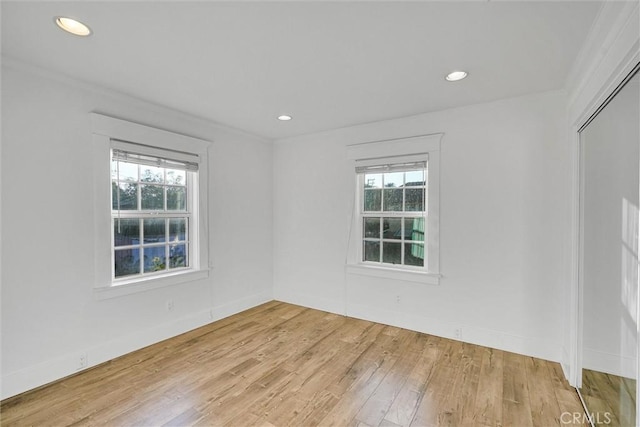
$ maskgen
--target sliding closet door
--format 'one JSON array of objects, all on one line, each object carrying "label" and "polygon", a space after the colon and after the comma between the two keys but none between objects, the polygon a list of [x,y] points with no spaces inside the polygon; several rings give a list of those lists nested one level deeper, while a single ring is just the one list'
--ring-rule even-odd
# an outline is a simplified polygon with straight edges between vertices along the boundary
[{"label": "sliding closet door", "polygon": [[639,74],[636,73],[580,133],[581,158],[582,230],[583,255],[582,259],[583,321],[583,345],[582,350],[583,370],[581,394],[589,412],[593,415],[595,424],[636,426],[636,399],[638,315],[638,228],[640,136],[640,97]]}]

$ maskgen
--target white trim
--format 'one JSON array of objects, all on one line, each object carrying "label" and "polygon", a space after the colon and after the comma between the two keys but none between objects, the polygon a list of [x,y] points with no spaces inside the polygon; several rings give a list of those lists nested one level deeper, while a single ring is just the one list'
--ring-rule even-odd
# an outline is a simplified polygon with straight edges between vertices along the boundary
[{"label": "white trim", "polygon": [[267,302],[273,299],[270,292],[263,292],[238,299],[219,306],[214,307],[126,335],[117,338],[86,349],[70,349],[62,356],[12,372],[4,374],[1,379],[2,387],[1,399],[5,399],[65,377],[78,372],[78,354],[86,354],[89,368],[148,346],[179,335]]},{"label": "white trim", "polygon": [[[90,113],[93,135],[94,209],[94,269],[95,273],[94,296],[98,299],[111,298],[160,287],[207,278],[211,262],[209,258],[208,198],[208,152],[212,144],[204,140],[151,127],[95,113]],[[110,156],[110,151],[114,143],[113,139],[119,139],[115,143],[119,148],[127,144],[119,141],[148,145],[148,153],[157,153],[164,149],[174,152],[178,150],[198,156],[199,170],[197,174],[198,180],[194,182],[189,203],[199,208],[189,210],[194,222],[198,222],[197,232],[191,234],[189,241],[190,268],[157,276],[140,276],[130,279],[113,279],[112,263],[104,261],[112,259],[112,224]]]},{"label": "white trim", "polygon": [[347,158],[351,160],[360,160],[391,157],[408,156],[439,151],[443,133],[437,133],[435,134],[423,135],[404,138],[385,140],[354,144],[347,146]]},{"label": "white trim", "polygon": [[403,281],[419,283],[431,285],[439,285],[441,275],[424,271],[417,271],[385,267],[384,266],[360,264],[351,264],[346,266],[346,270],[348,274],[354,274],[374,277],[391,279]]},{"label": "white trim", "polygon": [[637,358],[635,357],[616,354],[606,352],[585,347],[583,357],[583,368],[598,371],[613,375],[631,379],[636,379],[637,368],[636,363]]},{"label": "white trim", "polygon": [[[360,274],[368,270],[367,275],[431,284],[439,284],[440,272],[439,218],[440,214],[440,152],[443,133],[347,145],[347,157],[350,161],[351,170],[355,171],[357,165],[370,165],[391,160],[414,160],[424,155],[428,157],[427,176],[427,211],[425,251],[427,255],[427,265],[418,270],[409,268],[396,268],[385,266],[370,265],[361,262],[361,250],[362,232],[359,220],[361,216],[360,205],[361,192],[358,178],[356,177],[352,195],[354,199],[353,210],[350,227],[347,258],[348,272]],[[399,274],[400,270],[408,274]]]},{"label": "white trim", "polygon": [[[581,274],[580,202],[579,129],[617,86],[639,60],[639,47],[640,39],[638,2],[605,2],[567,79],[567,85],[570,89],[568,97],[569,137],[572,173],[571,178],[571,230],[570,255],[571,269],[570,273],[569,320],[570,338],[568,359],[569,383],[576,387],[580,387],[582,358],[582,289],[579,282]],[[640,399],[637,403],[640,410]]]},{"label": "white trim", "polygon": [[119,280],[111,286],[97,287],[93,289],[95,299],[100,300],[109,299],[168,286],[199,280],[206,279],[209,275],[209,268],[197,269],[199,270],[191,269],[167,273],[160,276],[142,276],[127,280]]},{"label": "white trim", "polygon": [[286,292],[286,296],[275,294],[275,300],[303,306],[360,319],[402,328],[449,339],[460,340],[455,334],[456,329],[462,330],[462,341],[469,343],[552,361],[559,361],[561,350],[545,336],[534,337],[510,334],[497,330],[485,328],[480,328],[471,324],[462,324],[429,316],[428,313],[417,314],[384,308],[351,300],[346,302],[346,307],[332,299],[306,293]]},{"label": "white trim", "polygon": [[[94,134],[106,136],[110,138],[132,143],[143,144],[149,146],[149,154],[155,154],[159,152],[152,147],[157,147],[172,151],[178,150],[199,155],[206,155],[207,148],[211,142],[197,138],[153,127],[92,112],[90,115],[92,123],[92,131]],[[123,148],[118,142],[116,142],[116,147]]]}]

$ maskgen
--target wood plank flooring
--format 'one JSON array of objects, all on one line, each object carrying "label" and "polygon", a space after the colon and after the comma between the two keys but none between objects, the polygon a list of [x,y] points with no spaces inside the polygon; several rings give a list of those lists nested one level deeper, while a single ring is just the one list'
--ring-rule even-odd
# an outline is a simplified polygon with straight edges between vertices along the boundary
[{"label": "wood plank flooring", "polygon": [[636,381],[631,379],[591,370],[583,369],[583,385],[581,389],[582,396],[589,411],[594,418],[598,418],[601,424],[605,423],[612,427],[636,426]]},{"label": "wood plank flooring", "polygon": [[565,381],[559,365],[551,362],[274,301],[121,357],[74,376],[1,402],[0,414],[2,426],[66,426],[75,425],[142,426],[305,426],[325,425],[366,427],[429,426],[543,426],[566,425],[561,418],[564,412],[583,413],[576,393]]}]

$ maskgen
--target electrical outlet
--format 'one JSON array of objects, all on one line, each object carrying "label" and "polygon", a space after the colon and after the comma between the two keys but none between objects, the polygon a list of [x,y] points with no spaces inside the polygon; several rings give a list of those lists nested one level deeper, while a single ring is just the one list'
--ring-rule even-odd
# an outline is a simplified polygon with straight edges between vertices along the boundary
[{"label": "electrical outlet", "polygon": [[456,328],[454,332],[454,337],[457,339],[462,339],[462,328]]},{"label": "electrical outlet", "polygon": [[400,297],[398,294],[396,297],[396,303],[400,303]]},{"label": "electrical outlet", "polygon": [[172,312],[174,308],[174,304],[173,300],[168,300],[166,304],[167,311]]},{"label": "electrical outlet", "polygon": [[81,353],[78,360],[78,370],[80,370],[86,368],[88,365],[88,357],[87,353]]}]

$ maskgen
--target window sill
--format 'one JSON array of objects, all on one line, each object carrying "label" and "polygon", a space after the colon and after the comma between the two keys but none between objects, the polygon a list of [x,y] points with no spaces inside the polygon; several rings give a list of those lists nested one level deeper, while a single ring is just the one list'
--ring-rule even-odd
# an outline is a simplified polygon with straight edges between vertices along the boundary
[{"label": "window sill", "polygon": [[178,272],[174,274],[152,277],[146,277],[138,278],[127,281],[113,283],[109,286],[99,287],[94,287],[94,295],[97,300],[104,300],[146,291],[159,288],[193,281],[207,278],[209,275],[209,269],[201,269],[199,270],[191,270]]},{"label": "window sill", "polygon": [[350,264],[346,266],[347,273],[352,274],[397,280],[433,285],[439,285],[442,274],[419,271],[404,270],[395,268],[383,267],[361,264]]}]

